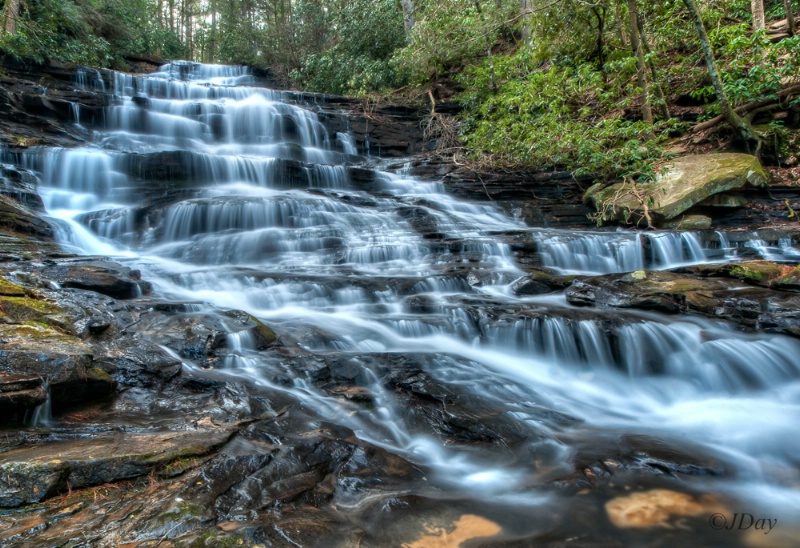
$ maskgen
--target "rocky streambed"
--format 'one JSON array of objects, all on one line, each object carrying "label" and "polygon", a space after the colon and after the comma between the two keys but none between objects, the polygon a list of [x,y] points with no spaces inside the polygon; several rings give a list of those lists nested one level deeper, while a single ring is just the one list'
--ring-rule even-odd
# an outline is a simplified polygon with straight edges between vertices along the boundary
[{"label": "rocky streambed", "polygon": [[[790,545],[798,532],[797,410],[800,234],[789,225],[762,231],[622,232],[593,230],[574,200],[578,182],[527,187],[513,175],[472,178],[451,168],[365,156],[367,148],[402,157],[423,147],[409,112],[386,111],[387,125],[373,130],[341,99],[266,93],[240,69],[184,64],[146,78],[95,72],[41,74],[32,85],[18,66],[2,84],[6,116],[0,206],[0,406],[4,425],[0,456],[0,544],[11,546],[360,546],[673,545]],[[746,199],[769,203],[770,196],[750,188]],[[779,207],[753,210],[776,217]],[[548,173],[541,181],[568,180]]]}]

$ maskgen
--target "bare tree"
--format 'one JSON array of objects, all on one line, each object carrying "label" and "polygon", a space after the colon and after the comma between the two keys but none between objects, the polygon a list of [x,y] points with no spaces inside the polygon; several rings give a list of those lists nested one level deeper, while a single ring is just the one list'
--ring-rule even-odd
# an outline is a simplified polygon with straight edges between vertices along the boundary
[{"label": "bare tree", "polygon": [[644,18],[640,12],[638,20],[639,37],[641,41],[641,45],[647,58],[649,68],[652,80],[652,84],[658,99],[661,104],[665,118],[670,118],[671,116],[667,102],[662,86],[659,80],[655,64],[652,57],[653,52],[648,42],[644,24]]},{"label": "bare tree", "polygon": [[766,20],[765,15],[764,4],[763,0],[751,0],[751,7],[753,22],[753,30],[755,31],[762,30],[766,28]]},{"label": "bare tree", "polygon": [[638,85],[641,91],[642,113],[644,121],[649,124],[653,124],[653,116],[649,96],[645,62],[643,50],[639,34],[638,11],[636,0],[628,0],[629,18],[629,28],[631,44],[632,48],[637,60],[637,75]]},{"label": "bare tree", "polygon": [[715,60],[713,51],[707,33],[696,5],[695,0],[683,0],[690,14],[700,41],[710,79],[713,86],[721,114],[729,125],[741,134],[744,140],[749,143],[754,141],[760,143],[759,139],[751,125],[734,111],[727,98]]},{"label": "bare tree", "polygon": [[783,0],[784,7],[787,19],[789,33],[792,37],[796,35],[796,26],[794,17],[792,9],[792,4],[791,0]]},{"label": "bare tree", "polygon": [[21,0],[6,0],[2,13],[3,23],[3,29],[6,33],[13,34],[17,34],[17,23],[21,6]]},{"label": "bare tree", "polygon": [[401,4],[403,13],[404,25],[406,36],[410,34],[415,24],[415,8],[413,0],[401,0]]},{"label": "bare tree", "polygon": [[531,33],[530,15],[532,7],[532,0],[520,0],[520,16],[522,20],[522,26],[521,37],[524,44],[530,43]]}]

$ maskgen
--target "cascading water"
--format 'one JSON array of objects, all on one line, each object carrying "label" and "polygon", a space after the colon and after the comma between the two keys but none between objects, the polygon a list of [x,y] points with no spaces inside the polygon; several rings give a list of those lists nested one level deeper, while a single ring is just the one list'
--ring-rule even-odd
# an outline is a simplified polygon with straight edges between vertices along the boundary
[{"label": "cascading water", "polygon": [[744,249],[752,251],[751,257],[780,262],[797,262],[800,257],[800,251],[787,239],[780,239],[771,246],[754,234],[739,245],[732,245],[727,234],[721,231],[714,234],[714,247],[709,247],[710,241],[700,233],[686,232],[650,232],[640,233],[628,231],[612,232],[578,232],[561,230],[537,230],[532,233],[533,240],[537,243],[542,265],[568,274],[602,274],[649,269],[667,269],[694,264],[736,260]]},{"label": "cascading water", "polygon": [[[790,338],[743,334],[720,322],[631,313],[577,312],[561,299],[513,297],[505,287],[521,276],[508,247],[491,234],[526,229],[489,206],[460,202],[445,194],[441,185],[403,175],[365,170],[356,179],[347,163],[357,152],[348,134],[330,135],[313,111],[280,102],[281,93],[246,86],[252,79],[239,68],[176,63],[149,77],[115,76],[113,91],[120,101],[107,112],[107,126],[95,135],[96,146],[70,150],[38,150],[20,161],[41,174],[41,192],[49,213],[59,221],[62,242],[85,253],[123,256],[141,268],[160,296],[245,310],[290,336],[297,325],[312,326],[326,336],[300,344],[309,352],[340,355],[362,369],[375,404],[370,409],[327,395],[290,367],[255,352],[245,334],[228,340],[237,357],[226,361],[229,373],[293,395],[323,416],[350,428],[360,437],[423,466],[443,497],[472,497],[478,505],[540,508],[547,499],[539,489],[554,469],[569,470],[572,437],[646,434],[677,444],[699,444],[731,468],[726,477],[701,479],[692,487],[747,498],[756,507],[788,521],[797,520],[800,449],[796,419],[800,406],[800,344]],[[409,423],[397,397],[380,382],[374,361],[391,354],[415,356],[426,375],[473,393],[516,422],[539,461],[499,459],[492,451],[464,450],[442,443],[437,434]],[[709,257],[693,233],[584,233],[531,231],[545,265],[577,273],[619,272],[707,261]],[[571,419],[567,422],[543,420],[542,407]],[[79,83],[96,89],[98,78],[84,72]],[[797,252],[789,245],[782,246],[784,257]],[[734,255],[727,243],[721,257]],[[277,374],[293,382],[274,382]]]}]

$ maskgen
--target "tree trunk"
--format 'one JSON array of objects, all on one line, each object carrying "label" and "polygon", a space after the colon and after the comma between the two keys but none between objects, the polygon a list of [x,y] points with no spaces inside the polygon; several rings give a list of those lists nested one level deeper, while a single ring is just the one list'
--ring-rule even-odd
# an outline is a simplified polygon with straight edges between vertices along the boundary
[{"label": "tree trunk", "polygon": [[794,17],[792,9],[792,4],[791,0],[783,0],[789,31],[790,36],[796,36],[796,26]]},{"label": "tree trunk", "polygon": [[623,48],[627,48],[629,44],[629,39],[626,30],[626,26],[624,23],[624,19],[621,10],[621,6],[619,1],[613,2],[614,8],[614,16],[616,20],[617,26],[619,33],[620,40]]},{"label": "tree trunk", "polygon": [[403,14],[405,33],[408,38],[415,24],[415,8],[413,0],[401,0],[401,3]]},{"label": "tree trunk", "polygon": [[762,30],[766,28],[765,20],[765,13],[763,0],[751,0],[751,7],[753,22],[753,30],[755,31]]},{"label": "tree trunk", "polygon": [[21,0],[6,0],[6,2],[2,12],[3,22],[3,31],[10,34],[17,34],[17,25],[21,3]]},{"label": "tree trunk", "polygon": [[657,72],[654,61],[652,59],[652,50],[647,39],[644,26],[644,19],[640,16],[638,19],[638,25],[639,37],[641,41],[641,45],[645,54],[648,58],[648,64],[650,71],[653,85],[657,97],[661,103],[665,118],[670,118],[671,116],[665,94],[658,78]]},{"label": "tree trunk", "polygon": [[628,0],[629,16],[629,30],[632,50],[636,57],[637,63],[637,75],[638,85],[641,91],[642,115],[645,122],[649,124],[653,124],[653,116],[649,98],[645,61],[638,28],[638,10],[636,0]]},{"label": "tree trunk", "polygon": [[746,142],[760,142],[758,137],[750,124],[734,112],[729,103],[717,67],[709,39],[696,5],[695,0],[683,0],[692,18],[701,45],[710,79],[714,88],[720,111],[728,124],[742,135]]},{"label": "tree trunk", "polygon": [[530,22],[531,0],[520,0],[520,15],[522,22],[521,37],[523,44],[529,44],[530,42],[532,30]]},{"label": "tree trunk", "polygon": [[598,66],[603,75],[605,82],[605,72],[604,68],[605,62],[604,49],[604,35],[605,29],[606,11],[604,7],[600,6],[598,7],[592,7],[591,10],[595,17],[598,25],[596,43],[596,54],[598,61]]}]

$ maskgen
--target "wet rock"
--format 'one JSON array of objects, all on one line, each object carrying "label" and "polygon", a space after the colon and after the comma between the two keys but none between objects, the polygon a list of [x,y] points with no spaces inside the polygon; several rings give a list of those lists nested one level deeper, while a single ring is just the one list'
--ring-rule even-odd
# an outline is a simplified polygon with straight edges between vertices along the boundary
[{"label": "wet rock", "polygon": [[605,507],[610,521],[618,528],[647,528],[656,527],[671,528],[678,519],[690,517],[704,517],[727,513],[727,510],[717,498],[708,495],[697,498],[689,494],[663,489],[655,489],[648,491],[638,492],[625,496],[618,497],[606,503]]},{"label": "wet rock", "polygon": [[24,287],[11,282],[4,278],[0,277],[0,295],[8,297],[25,297],[27,294]]},{"label": "wet rock", "polygon": [[132,434],[100,435],[94,438],[39,444],[11,450],[0,455],[0,506],[11,507],[38,502],[68,489],[106,483],[148,474],[158,467],[166,467],[181,459],[206,455],[229,440],[233,433],[226,431],[202,431],[198,432],[176,432],[149,434]]},{"label": "wet rock", "polygon": [[694,206],[717,194],[740,190],[750,187],[765,187],[769,177],[754,156],[730,153],[686,156],[673,160],[665,173],[657,177],[653,182],[634,185],[626,182],[604,187],[596,185],[587,191],[583,199],[595,205],[597,210],[622,221],[642,222],[649,214],[655,226],[662,226],[665,221],[672,220]]},{"label": "wet rock", "polygon": [[[370,498],[389,499],[413,481],[419,481],[421,473],[407,461],[384,450],[358,440],[350,430],[324,421],[314,421],[293,409],[286,414],[256,425],[245,435],[256,440],[263,432],[269,432],[279,443],[266,464],[255,469],[233,485],[225,475],[213,482],[212,490],[222,493],[216,498],[216,511],[223,519],[236,519],[254,515],[254,511],[276,508],[290,509],[321,508],[330,505],[351,505],[366,492],[371,493]],[[262,446],[260,454],[270,450]],[[223,485],[230,485],[222,491]]]},{"label": "wet rock", "polygon": [[91,347],[79,339],[44,326],[24,325],[0,326],[0,335],[4,341],[0,348],[0,370],[10,373],[36,375],[46,379],[50,387],[52,405],[54,409],[105,398],[114,392],[115,383],[110,376],[94,364]]},{"label": "wet rock", "polygon": [[793,282],[798,276],[799,268],[762,260],[755,260],[736,263],[700,265],[678,268],[673,271],[682,274],[691,274],[701,277],[724,278],[739,280],[747,284],[762,287],[789,290],[797,289]]},{"label": "wet rock", "polygon": [[413,542],[405,544],[408,548],[422,548],[456,546],[460,546],[464,543],[481,542],[491,542],[492,538],[501,533],[502,529],[497,523],[480,516],[467,514],[462,516],[456,521],[449,524],[444,528],[428,527],[426,532]]},{"label": "wet rock", "polygon": [[45,403],[47,396],[42,377],[37,375],[11,374],[0,374],[0,414],[4,422],[15,423],[23,421],[25,417],[31,415],[36,407]]},{"label": "wet rock", "polygon": [[53,237],[53,229],[51,225],[44,220],[35,212],[27,206],[14,199],[7,196],[0,195],[0,227],[12,232],[36,237],[49,239]]},{"label": "wet rock", "polygon": [[123,339],[110,347],[107,355],[97,357],[96,363],[97,367],[110,374],[115,381],[124,386],[151,388],[160,386],[180,373],[182,366],[181,362],[154,344],[136,339]]},{"label": "wet rock", "polygon": [[140,272],[109,261],[65,261],[43,270],[41,274],[56,282],[62,287],[84,289],[107,295],[116,299],[131,299],[149,293],[151,289],[149,282],[142,281]]},{"label": "wet rock", "polygon": [[536,295],[549,293],[562,290],[569,286],[576,278],[576,276],[563,276],[552,274],[548,272],[540,270],[536,270],[513,283],[511,287],[513,292],[518,295]]},{"label": "wet rock", "polygon": [[[735,279],[709,278],[699,278],[676,272],[654,271],[639,271],[628,274],[620,274],[594,277],[577,281],[565,291],[569,303],[573,305],[654,310],[669,313],[694,313],[710,317],[729,320],[745,328],[800,336],[800,295],[756,287],[750,287]],[[744,277],[761,278],[762,274],[755,270],[747,271],[738,265],[729,265],[724,268],[733,275],[739,269]]]},{"label": "wet rock", "polygon": [[438,230],[438,223],[436,218],[428,209],[420,207],[404,207],[397,210],[397,214],[402,218],[406,219],[416,232],[417,232],[427,239],[442,239],[446,235]]},{"label": "wet rock", "polygon": [[438,300],[435,296],[428,294],[420,294],[407,297],[403,301],[403,307],[405,311],[415,314],[433,314],[439,312],[442,307]]},{"label": "wet rock", "polygon": [[800,291],[800,267],[795,267],[795,268],[772,281],[772,288],[797,291]]},{"label": "wet rock", "polygon": [[0,194],[16,201],[20,203],[34,211],[44,212],[44,205],[41,198],[38,193],[38,182],[36,177],[32,172],[8,165],[0,165]]},{"label": "wet rock", "polygon": [[256,350],[265,350],[276,343],[277,337],[273,330],[255,317],[246,312],[238,310],[231,310],[224,312],[225,316],[235,320],[233,332],[237,334],[246,333],[249,339],[248,343]]},{"label": "wet rock", "polygon": [[136,329],[138,335],[173,350],[180,357],[194,362],[203,368],[221,367],[231,352],[241,349],[264,350],[275,344],[277,339],[275,333],[258,319],[246,312],[235,310],[194,313],[166,313],[156,312],[144,315]]},{"label": "wet rock", "polygon": [[86,130],[73,124],[75,120],[75,104],[79,105],[80,120],[81,124],[90,125],[103,121],[103,110],[110,100],[105,94],[75,89],[75,70],[37,63],[30,59],[18,59],[0,54],[0,63],[4,69],[0,81],[0,140],[6,145],[25,148],[40,145],[66,147],[75,146],[86,141]]}]

